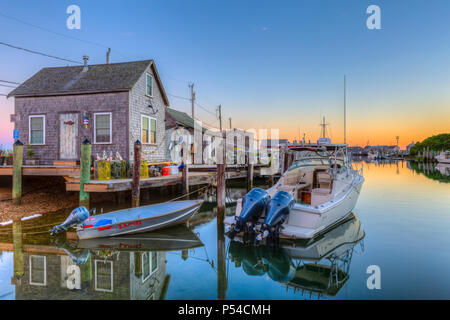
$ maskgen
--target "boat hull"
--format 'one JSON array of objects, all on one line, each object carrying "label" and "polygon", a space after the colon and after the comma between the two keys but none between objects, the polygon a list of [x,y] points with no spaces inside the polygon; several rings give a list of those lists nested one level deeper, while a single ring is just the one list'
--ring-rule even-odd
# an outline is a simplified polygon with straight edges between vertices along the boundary
[{"label": "boat hull", "polygon": [[281,237],[301,239],[311,239],[327,231],[343,221],[351,214],[357,202],[364,180],[361,176],[354,183],[347,193],[342,196],[341,198],[314,208],[296,204],[292,210],[287,220],[284,224],[280,232]]},{"label": "boat hull", "polygon": [[[198,211],[203,201],[191,201],[192,204],[185,206],[173,211],[151,215],[146,215],[146,210],[148,211],[152,210],[152,206],[142,207],[139,208],[142,213],[129,219],[123,218],[117,222],[113,220],[115,218],[109,214],[104,215],[114,223],[102,226],[86,228],[82,226],[77,227],[77,235],[80,240],[107,237],[121,236],[121,235],[146,232],[157,230],[185,223]],[[99,222],[103,215],[94,216]]]}]

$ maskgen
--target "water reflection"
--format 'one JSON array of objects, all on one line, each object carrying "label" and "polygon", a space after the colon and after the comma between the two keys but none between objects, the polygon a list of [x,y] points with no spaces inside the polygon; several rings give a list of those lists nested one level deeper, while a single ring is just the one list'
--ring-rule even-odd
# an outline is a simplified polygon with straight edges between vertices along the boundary
[{"label": "water reflection", "polygon": [[173,228],[162,231],[123,237],[86,240],[67,242],[62,237],[49,243],[44,242],[40,244],[34,239],[33,244],[22,244],[23,235],[20,221],[13,225],[14,275],[12,281],[15,286],[15,299],[22,299],[164,299],[170,280],[170,276],[166,274],[166,253],[170,251],[181,251],[182,258],[187,259],[189,250],[204,246],[198,236],[186,227]]},{"label": "water reflection", "polygon": [[236,267],[241,267],[247,276],[260,276],[267,275],[270,279],[283,285],[295,292],[299,291],[303,295],[315,296],[319,298],[323,296],[335,296],[350,277],[350,266],[355,247],[358,243],[362,252],[363,248],[362,240],[365,234],[357,217],[353,214],[349,219],[318,238],[306,241],[292,240],[282,240],[276,245],[270,245],[253,246],[251,241],[246,242],[242,239],[230,242],[229,257]]}]

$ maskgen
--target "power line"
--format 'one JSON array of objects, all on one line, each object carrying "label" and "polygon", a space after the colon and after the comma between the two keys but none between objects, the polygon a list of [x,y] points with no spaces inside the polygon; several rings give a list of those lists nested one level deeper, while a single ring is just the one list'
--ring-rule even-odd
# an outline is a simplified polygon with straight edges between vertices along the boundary
[{"label": "power line", "polygon": [[[10,19],[23,24],[39,29],[46,32],[70,39],[78,41],[97,46],[105,48],[110,48],[110,46],[95,42],[81,39],[76,37],[71,36],[51,30],[40,26],[36,25],[30,23],[14,17],[5,14],[1,12],[0,11],[0,16],[2,16],[8,19]],[[116,51],[118,54],[128,59],[130,58],[126,56],[117,51]]]},{"label": "power line", "polygon": [[16,82],[8,81],[4,80],[0,80],[0,82],[11,83],[12,84],[16,84],[20,85],[20,83]]},{"label": "power line", "polygon": [[27,52],[44,56],[60,60],[74,63],[79,64],[81,64],[81,62],[76,61],[58,57],[56,56],[51,55],[36,51],[20,47],[9,44],[8,43],[0,42],[0,45],[2,45],[10,47],[15,49],[22,50]]},{"label": "power line", "polygon": [[16,86],[12,86],[1,84],[0,85],[0,86],[5,87],[12,88],[16,88]]},{"label": "power line", "polygon": [[201,105],[197,103],[195,103],[196,105],[205,111],[215,116],[216,118],[217,116],[217,114],[209,110]]},{"label": "power line", "polygon": [[179,96],[168,93],[165,93],[169,96],[173,96],[172,97],[186,100],[191,101],[191,99],[189,98]]}]

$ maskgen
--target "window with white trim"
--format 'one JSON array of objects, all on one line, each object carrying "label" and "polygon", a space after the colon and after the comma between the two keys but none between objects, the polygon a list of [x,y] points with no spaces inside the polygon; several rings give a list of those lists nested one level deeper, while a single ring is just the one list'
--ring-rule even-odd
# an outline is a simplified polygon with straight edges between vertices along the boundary
[{"label": "window with white trim", "polygon": [[150,264],[149,253],[147,252],[143,252],[145,253],[141,253],[142,269],[142,282],[145,282],[150,276]]},{"label": "window with white trim", "polygon": [[105,144],[112,143],[112,113],[94,113],[94,142],[98,144]]},{"label": "window with white trim", "polygon": [[113,292],[113,262],[104,260],[95,260],[95,271],[94,275],[95,281],[95,290],[102,292]]},{"label": "window with white trim", "polygon": [[29,116],[29,141],[30,145],[41,145],[45,144],[45,116],[43,115],[33,115]]},{"label": "window with white trim", "polygon": [[151,96],[153,96],[152,91],[152,87],[153,79],[152,75],[147,73],[146,76],[146,95]]},{"label": "window with white trim", "polygon": [[143,115],[141,117],[141,142],[144,143],[152,144],[156,143],[156,119]]},{"label": "window with white trim", "polygon": [[158,253],[156,252],[152,252],[150,253],[151,257],[151,274],[152,274],[157,271],[158,265]]},{"label": "window with white trim", "polygon": [[29,258],[29,269],[30,275],[29,279],[30,285],[41,286],[46,286],[46,256],[42,256],[32,255]]}]

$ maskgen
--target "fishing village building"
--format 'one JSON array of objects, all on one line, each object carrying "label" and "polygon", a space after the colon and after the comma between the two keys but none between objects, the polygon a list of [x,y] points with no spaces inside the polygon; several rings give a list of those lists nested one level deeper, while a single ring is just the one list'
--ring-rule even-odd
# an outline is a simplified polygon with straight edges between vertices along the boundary
[{"label": "fishing village building", "polygon": [[[165,108],[166,116],[165,124],[166,128],[166,142],[167,158],[171,161],[176,161],[175,153],[178,152],[177,146],[181,154],[179,156],[188,164],[194,163],[194,155],[196,142],[194,133],[195,129],[195,124],[194,119],[184,112],[178,111],[171,108]],[[201,128],[202,142],[201,140],[202,150],[202,163],[212,164],[215,163],[215,151],[211,144],[219,137],[221,133],[212,131],[198,124],[198,128]]]},{"label": "fishing village building", "polygon": [[[133,145],[136,140],[142,141],[142,157],[153,162],[164,161],[166,157],[165,144],[165,109],[170,105],[153,60],[138,61],[109,64],[88,65],[88,57],[84,56],[84,66],[75,66],[44,68],[23,83],[7,96],[15,98],[15,113],[12,117],[15,122],[15,129],[19,131],[19,138],[26,146],[30,145],[41,164],[58,160],[79,160],[81,142],[87,138],[92,144],[92,156],[101,155],[105,152],[109,156],[119,154],[126,160],[133,159]],[[25,158],[27,153],[25,148]]]}]

